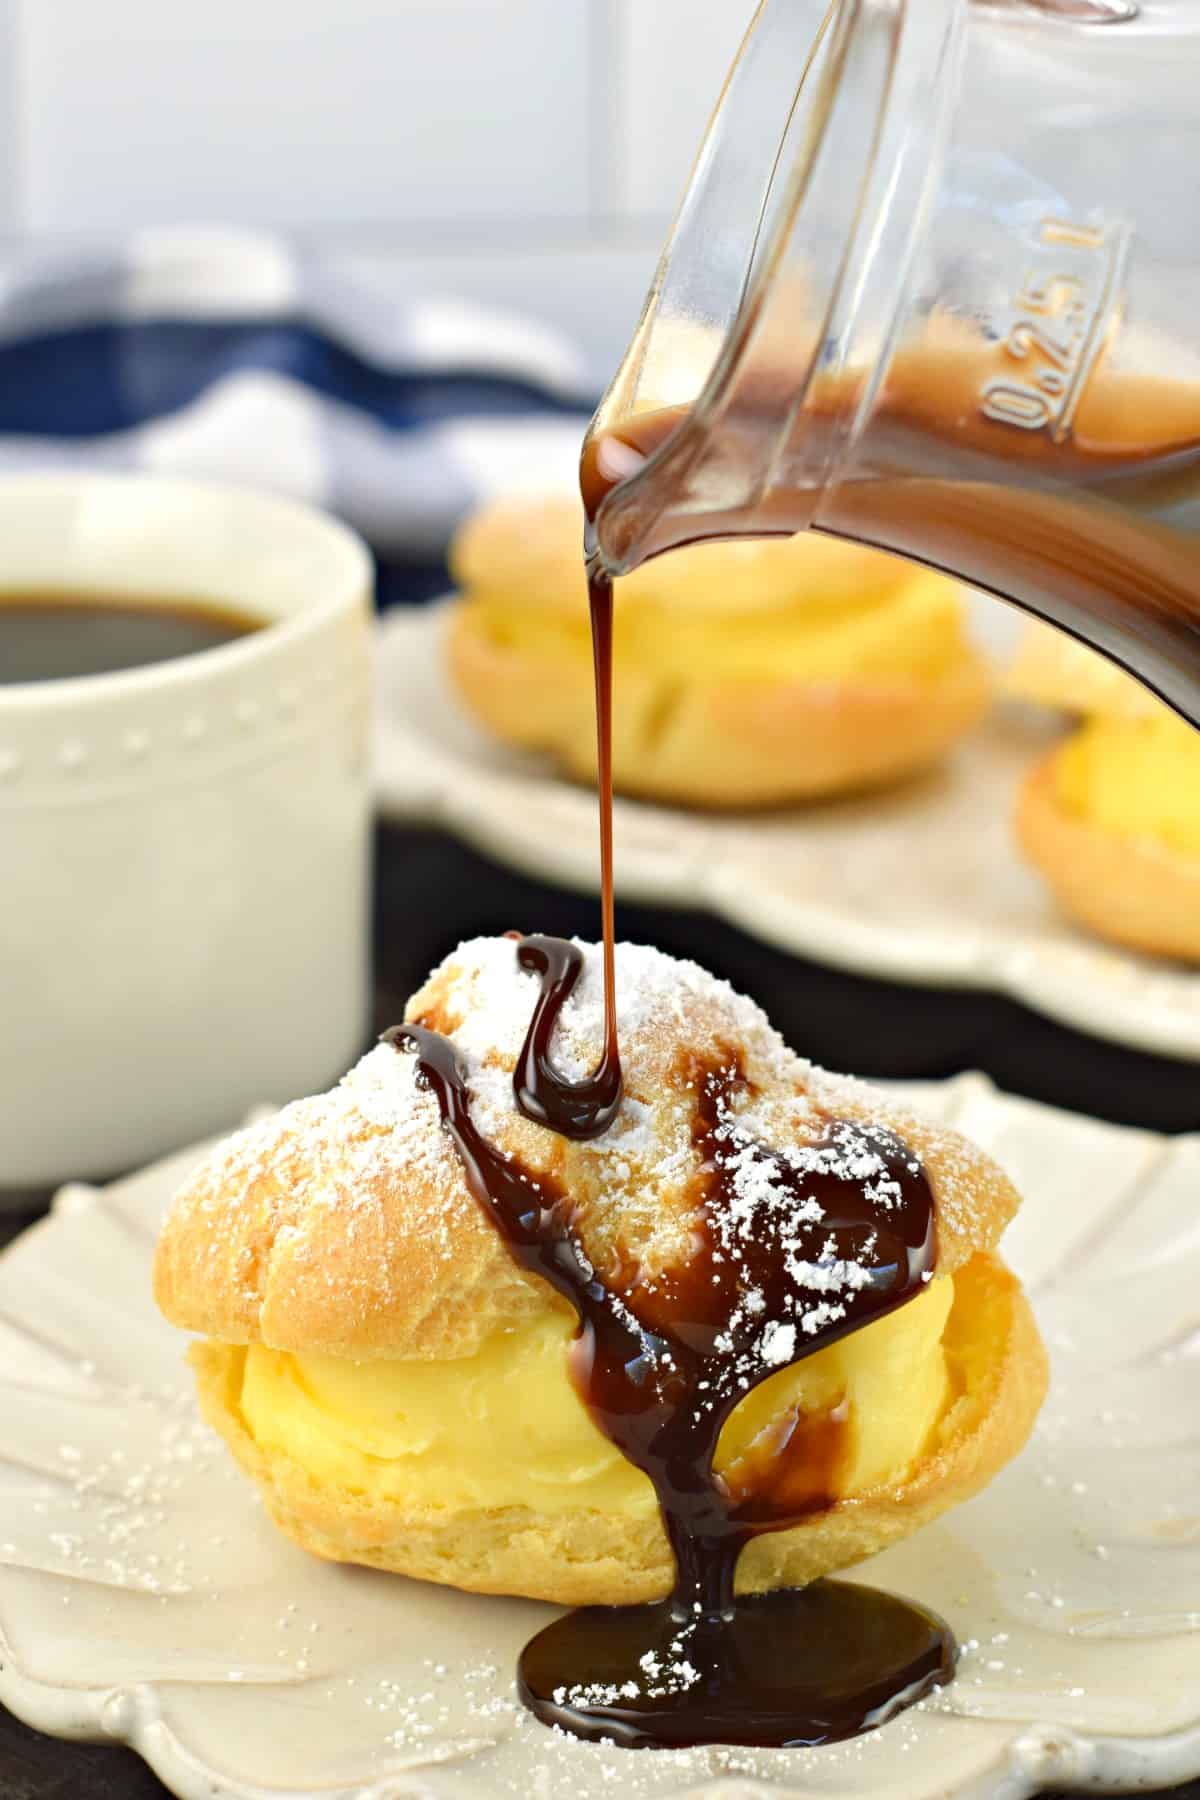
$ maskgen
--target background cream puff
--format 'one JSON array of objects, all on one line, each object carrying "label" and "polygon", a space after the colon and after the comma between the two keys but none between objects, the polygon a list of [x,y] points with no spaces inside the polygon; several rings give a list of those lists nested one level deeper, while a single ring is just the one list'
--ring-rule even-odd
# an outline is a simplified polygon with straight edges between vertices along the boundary
[{"label": "background cream puff", "polygon": [[[202,1336],[192,1353],[204,1411],[261,1490],[275,1522],[311,1552],[468,1588],[573,1603],[643,1601],[667,1593],[673,1564],[651,1486],[599,1430],[568,1377],[574,1312],[546,1283],[520,1269],[468,1190],[433,1096],[416,1081],[414,1058],[381,1044],[332,1093],[300,1101],[228,1140],[186,1184],[163,1231],[155,1268],[156,1296],[168,1319]],[[817,1072],[785,1047],[758,1008],[700,969],[650,950],[620,945],[617,980],[626,1094],[614,1126],[592,1143],[572,1143],[516,1113],[510,1077],[537,992],[508,939],[478,939],[453,952],[411,1002],[407,1015],[449,1035],[468,1066],[473,1118],[493,1142],[572,1195],[586,1252],[600,1271],[637,1266],[639,1281],[685,1260],[691,1247],[701,1153],[693,1139],[695,1057],[741,1058],[761,1140],[785,1147],[819,1138],[829,1114],[890,1124],[922,1159],[936,1198],[937,1265],[928,1289],[890,1314],[766,1378],[726,1421],[715,1464],[735,1483],[739,1462],[802,1421],[846,1409],[834,1500],[793,1528],[755,1539],[739,1565],[746,1588],[799,1583],[874,1552],[978,1489],[1025,1441],[1045,1388],[1045,1359],[1024,1294],[994,1249],[1019,1200],[998,1167],[955,1134],[900,1113],[866,1086]],[[584,974],[557,1027],[555,1057],[569,1074],[590,1067],[601,1045],[600,950],[587,947]]]},{"label": "background cream puff", "polygon": [[1030,626],[1006,681],[1011,694],[1078,715],[1070,734],[1032,769],[1019,796],[1014,823],[1020,846],[1049,883],[1064,910],[1098,935],[1139,950],[1200,962],[1200,734],[1119,668],[1048,626]]},{"label": "background cream puff", "polygon": [[[812,799],[890,782],[934,763],[985,711],[990,693],[986,663],[968,639],[962,593],[950,580],[897,559],[811,532],[794,538],[699,545],[653,560],[617,584],[614,637],[614,781],[618,790],[655,799],[716,807],[753,806]],[[499,500],[467,521],[452,546],[449,565],[461,593],[450,623],[447,652],[455,687],[479,721],[507,742],[548,751],[576,779],[594,780],[596,750],[589,623],[582,558],[583,510],[573,498],[550,496]]]}]

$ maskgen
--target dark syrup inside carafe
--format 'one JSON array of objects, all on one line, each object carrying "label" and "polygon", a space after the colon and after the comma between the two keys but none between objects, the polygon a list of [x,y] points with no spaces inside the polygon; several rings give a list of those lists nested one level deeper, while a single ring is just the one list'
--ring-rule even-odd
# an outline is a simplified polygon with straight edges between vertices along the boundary
[{"label": "dark syrup inside carafe", "polygon": [[[1194,724],[1200,724],[1200,387],[1124,372],[1100,358],[1064,433],[1031,432],[986,416],[978,403],[1001,364],[1003,346],[983,345],[952,357],[914,349],[895,358],[849,460],[815,489],[812,471],[828,469],[825,445],[844,440],[852,390],[837,377],[817,377],[786,441],[764,454],[763,434],[779,429],[771,394],[747,382],[711,430],[706,464],[733,471],[770,466],[770,485],[759,492],[722,502],[719,480],[709,483],[703,508],[684,503],[687,469],[645,485],[644,519],[638,519],[638,482],[629,486],[623,537],[636,543],[635,561],[701,538],[789,534],[807,526],[902,554],[967,580],[1069,631],[1127,668]],[[670,408],[635,416],[588,440],[581,473],[585,502],[591,516],[684,424],[687,409]]]}]

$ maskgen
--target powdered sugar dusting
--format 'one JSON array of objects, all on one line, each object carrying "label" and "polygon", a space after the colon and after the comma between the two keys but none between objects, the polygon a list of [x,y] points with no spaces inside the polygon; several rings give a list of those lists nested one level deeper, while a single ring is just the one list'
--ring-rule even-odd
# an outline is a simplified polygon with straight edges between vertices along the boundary
[{"label": "powdered sugar dusting", "polygon": [[[274,1288],[284,1301],[302,1285],[337,1293],[346,1337],[352,1337],[365,1318],[389,1305],[393,1288],[382,1199],[390,1184],[402,1182],[410,1210],[408,1228],[450,1259],[454,1253],[454,1202],[464,1206],[458,1160],[442,1132],[436,1101],[416,1083],[414,1063],[388,1047],[376,1046],[328,1093],[302,1099],[232,1135],[211,1155],[178,1198],[171,1225],[186,1228],[187,1282],[218,1295],[225,1336],[249,1338],[264,1336],[262,1309]],[[327,1252],[328,1228],[332,1222],[343,1253],[333,1267]]]},{"label": "powdered sugar dusting", "polygon": [[612,1707],[621,1701],[656,1700],[684,1694],[702,1680],[702,1671],[688,1654],[699,1629],[699,1621],[682,1622],[660,1651],[648,1650],[638,1661],[638,1674],[619,1683],[596,1681],[563,1685],[553,1690],[551,1697],[558,1706],[579,1710],[595,1707]]},{"label": "powdered sugar dusting", "polygon": [[279,1172],[279,1151],[289,1144],[303,1152],[288,1160],[287,1189],[294,1200],[312,1198],[327,1205],[336,1191],[353,1205],[363,1192],[347,1176],[388,1166],[416,1169],[433,1181],[454,1173],[452,1153],[443,1136],[436,1101],[417,1084],[412,1059],[400,1057],[389,1046],[374,1046],[329,1093],[299,1100],[228,1138],[204,1168],[196,1196],[201,1209],[218,1204],[231,1185],[244,1189]]},{"label": "powdered sugar dusting", "polygon": [[940,1241],[944,1248],[952,1240],[987,1249],[997,1240],[1017,1204],[1017,1194],[1009,1190],[1003,1212],[982,1220],[978,1208],[981,1182],[985,1174],[998,1178],[998,1171],[975,1145],[953,1128],[923,1118],[890,1100],[864,1080],[809,1064],[805,1066],[805,1084],[812,1101],[827,1114],[874,1115],[903,1138],[920,1145],[922,1161],[934,1184]]},{"label": "powdered sugar dusting", "polygon": [[[449,1151],[442,1134],[435,1101],[417,1084],[411,1059],[399,1057],[389,1047],[376,1046],[328,1094],[297,1102],[270,1121],[230,1140],[219,1175],[247,1179],[266,1172],[266,1156],[281,1141],[297,1139],[305,1151],[289,1174],[289,1190],[295,1199],[311,1196],[328,1204],[335,1192],[353,1205],[362,1203],[362,1190],[353,1182],[354,1173],[391,1166],[417,1170],[431,1179],[452,1172]],[[335,1183],[325,1178],[335,1172]]]},{"label": "powdered sugar dusting", "polygon": [[[687,1152],[680,1134],[663,1129],[667,1111],[655,1084],[665,1071],[661,1049],[698,1049],[698,1034],[737,1050],[766,1097],[742,1122],[749,1134],[776,1145],[805,1132],[818,1136],[822,1114],[871,1112],[889,1119],[900,1133],[916,1124],[863,1080],[821,1069],[789,1048],[758,1004],[692,961],[675,958],[653,947],[621,942],[616,947],[617,1011],[627,1095],[615,1124],[599,1143],[583,1149],[610,1160],[619,1143],[629,1156],[658,1158],[657,1175],[671,1185]],[[520,1051],[538,993],[538,977],[519,967],[512,938],[481,937],[463,942],[433,974],[430,986],[447,982],[463,1016],[451,1034],[471,1065],[473,1093],[489,1095],[489,1122],[500,1132],[513,1111],[510,1084],[499,1075],[480,1075],[481,1067],[510,1072]],[[567,1079],[578,1079],[594,1069],[604,1041],[602,946],[575,938],[584,961],[575,988],[561,1010],[552,1046],[553,1061]],[[938,1209],[956,1234],[969,1235],[981,1158],[960,1136],[924,1121],[919,1125],[927,1165],[935,1162]],[[650,1061],[654,1077],[645,1090],[640,1078]]]},{"label": "powdered sugar dusting", "polygon": [[[725,1029],[736,1042],[753,1041],[760,1054],[772,1056],[781,1064],[796,1061],[755,1003],[693,962],[672,957],[652,947],[622,942],[616,947],[616,992],[619,1030],[624,1053],[648,1033],[672,1033],[680,1044],[687,1044],[698,1006],[720,1015]],[[433,976],[452,971],[454,994],[462,1009],[461,1021],[452,1032],[456,1045],[477,1061],[498,1061],[511,1068],[519,1054],[539,990],[538,976],[520,968],[511,938],[480,937],[461,944]],[[584,961],[576,985],[559,1016],[553,1047],[554,1062],[566,1079],[579,1079],[594,1068],[602,1047],[604,1018],[602,947],[575,939]]]},{"label": "powdered sugar dusting", "polygon": [[[610,1129],[591,1143],[572,1144],[519,1116],[510,1079],[538,999],[539,977],[521,968],[512,937],[480,937],[462,944],[434,972],[409,1009],[410,1019],[427,1015],[451,1036],[465,1069],[475,1124],[500,1151],[535,1172],[555,1170],[579,1208],[590,1255],[630,1245],[650,1271],[686,1255],[699,1158],[692,1132],[695,1098],[679,1073],[681,1056],[736,1054],[752,1090],[723,1123],[722,1156],[733,1178],[725,1247],[731,1252],[757,1209],[779,1200],[780,1174],[830,1169],[835,1158],[885,1214],[894,1195],[867,1126],[818,1144],[827,1116],[842,1109],[896,1116],[869,1087],[822,1072],[790,1051],[756,1004],[701,968],[647,946],[617,946],[617,1006],[626,1095]],[[261,1336],[264,1283],[275,1282],[281,1303],[300,1284],[339,1284],[346,1341],[360,1343],[359,1325],[395,1300],[396,1262],[418,1240],[425,1260],[461,1261],[464,1230],[478,1233],[479,1217],[433,1095],[417,1081],[415,1057],[386,1043],[370,1050],[329,1093],[300,1100],[229,1138],[187,1186],[175,1216],[191,1221],[186,1254],[198,1266],[191,1285],[225,1293],[222,1330],[233,1339]],[[600,1056],[604,1032],[601,948],[576,941],[583,958],[578,982],[561,1010],[551,1045],[551,1060],[568,1081],[590,1073]],[[806,1305],[791,1318],[761,1320],[763,1360],[780,1360],[790,1323],[804,1339],[823,1329],[862,1273],[844,1258],[797,1254],[790,1271]],[[939,1210],[957,1232],[969,1233],[980,1160],[960,1139],[922,1127],[925,1166],[933,1149]],[[496,1246],[493,1279],[528,1287]],[[331,1229],[348,1252],[336,1271],[328,1267]],[[382,1213],[389,1194],[401,1195],[400,1212]],[[801,1201],[796,1226],[818,1222]],[[384,1332],[370,1354],[387,1353]]]}]

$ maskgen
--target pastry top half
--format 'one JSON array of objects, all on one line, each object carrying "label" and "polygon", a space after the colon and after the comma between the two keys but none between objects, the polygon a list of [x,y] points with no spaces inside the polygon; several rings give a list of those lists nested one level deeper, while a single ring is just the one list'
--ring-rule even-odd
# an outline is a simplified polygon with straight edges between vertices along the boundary
[{"label": "pastry top half", "polygon": [[[228,1344],[355,1359],[431,1360],[469,1357],[496,1333],[570,1308],[544,1282],[520,1269],[470,1193],[433,1095],[418,1083],[415,1056],[385,1044],[370,1051],[331,1093],[299,1101],[235,1135],[212,1154],[181,1192],[161,1237],[155,1273],[158,1304],[175,1324]],[[890,1125],[921,1158],[935,1194],[939,1274],[951,1272],[995,1244],[1019,1202],[1008,1180],[993,1162],[957,1135],[906,1114],[860,1083],[822,1073],[787,1049],[758,1007],[696,966],[632,944],[617,948],[618,998],[625,1095],[618,1118],[603,1138],[573,1143],[517,1114],[510,1077],[539,991],[535,976],[520,970],[511,938],[468,941],[448,957],[411,1001],[406,1016],[450,1036],[466,1062],[475,1125],[534,1174],[551,1174],[572,1198],[578,1235],[599,1271],[633,1268],[647,1278],[687,1259],[701,1156],[692,1136],[699,1071],[739,1059],[747,1079],[738,1123],[778,1153],[818,1139],[829,1115]],[[590,1071],[601,1053],[602,1009],[599,948],[586,945],[583,973],[559,1020],[552,1055],[568,1078]]]},{"label": "pastry top half", "polygon": [[[181,1192],[158,1248],[156,1296],[168,1319],[211,1338],[352,1357],[460,1357],[492,1332],[549,1308],[570,1310],[543,1282],[519,1269],[469,1190],[433,1095],[417,1084],[416,1057],[380,1043],[329,1093],[300,1101],[229,1139]],[[700,968],[630,944],[616,950],[624,1100],[614,1127],[591,1143],[574,1143],[516,1113],[511,1076],[539,987],[506,938],[480,938],[454,951],[408,1004],[407,1017],[447,1034],[468,1059],[473,1117],[482,1131],[536,1174],[552,1174],[571,1195],[587,1254],[656,1271],[685,1258],[700,1151],[693,1145],[694,1065],[740,1055],[753,1094],[744,1125],[778,1149],[819,1139],[827,1114],[892,1124],[924,1161],[936,1192],[940,1271],[947,1274],[979,1249],[991,1249],[1016,1207],[1016,1194],[998,1167],[956,1135],[900,1113],[865,1085],[819,1072],[789,1050],[757,1007]],[[582,1075],[600,1059],[603,1010],[598,948],[592,947],[553,1044],[563,1074]]]}]

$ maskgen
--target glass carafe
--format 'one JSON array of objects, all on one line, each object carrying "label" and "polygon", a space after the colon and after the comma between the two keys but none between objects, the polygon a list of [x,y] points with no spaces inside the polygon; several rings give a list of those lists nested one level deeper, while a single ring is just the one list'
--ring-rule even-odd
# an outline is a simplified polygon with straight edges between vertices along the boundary
[{"label": "glass carafe", "polygon": [[583,471],[598,556],[615,574],[672,545],[705,537],[792,531],[811,526],[901,552],[960,575],[1062,625],[1124,663],[1195,722],[1200,716],[1200,3],[1183,0],[763,0],[726,85],[631,346],[588,434]]}]

